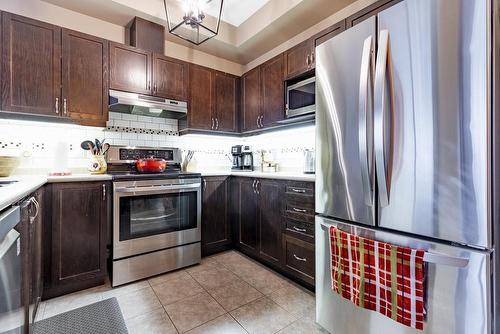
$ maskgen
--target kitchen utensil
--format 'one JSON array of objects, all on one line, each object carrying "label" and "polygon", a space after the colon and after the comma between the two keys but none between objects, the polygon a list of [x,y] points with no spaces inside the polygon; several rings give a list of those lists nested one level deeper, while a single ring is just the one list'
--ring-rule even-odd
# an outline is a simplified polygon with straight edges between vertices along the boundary
[{"label": "kitchen utensil", "polygon": [[101,141],[96,138],[95,141],[96,153],[94,154],[101,154],[102,150],[102,145]]},{"label": "kitchen utensil", "polygon": [[102,149],[102,150],[101,154],[104,155],[106,154],[110,147],[110,144],[107,143],[103,144]]},{"label": "kitchen utensil", "polygon": [[150,158],[146,159],[140,159],[136,161],[136,167],[138,172],[141,173],[160,173],[164,172],[167,166],[167,162],[163,159],[159,159]]},{"label": "kitchen utensil", "polygon": [[15,156],[0,156],[0,177],[6,177],[11,175],[13,171],[17,168],[20,162],[19,158]]},{"label": "kitchen utensil", "polygon": [[85,150],[90,150],[92,154],[93,152],[95,145],[92,141],[86,140],[81,143],[81,148]]},{"label": "kitchen utensil", "polygon": [[181,169],[182,171],[186,171],[187,169],[187,167],[191,160],[194,155],[195,152],[192,150],[188,150],[185,156],[183,162],[182,160]]},{"label": "kitchen utensil", "polygon": [[314,174],[315,172],[315,151],[313,150],[305,149],[304,152],[304,168],[303,172],[306,174]]}]

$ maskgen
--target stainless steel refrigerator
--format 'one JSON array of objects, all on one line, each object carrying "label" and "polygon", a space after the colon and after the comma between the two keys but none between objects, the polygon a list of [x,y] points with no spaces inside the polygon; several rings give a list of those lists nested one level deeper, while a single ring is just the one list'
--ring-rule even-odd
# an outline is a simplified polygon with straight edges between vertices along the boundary
[{"label": "stainless steel refrigerator", "polygon": [[[316,321],[333,334],[364,334],[455,333],[472,334],[493,333],[493,268],[494,246],[492,216],[492,46],[492,0],[405,0],[360,23],[320,45],[316,49]],[[356,306],[331,290],[328,228],[332,225],[354,234],[377,240],[428,251],[426,257],[425,303],[426,313],[423,332],[411,329],[379,314]]]}]

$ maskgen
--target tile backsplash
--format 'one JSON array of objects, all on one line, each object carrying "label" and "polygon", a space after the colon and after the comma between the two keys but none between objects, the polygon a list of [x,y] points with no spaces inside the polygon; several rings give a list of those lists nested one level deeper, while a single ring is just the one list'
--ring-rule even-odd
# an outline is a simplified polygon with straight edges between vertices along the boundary
[{"label": "tile backsplash", "polygon": [[270,152],[274,160],[278,161],[281,171],[302,171],[304,149],[314,149],[314,126],[278,131],[246,138],[203,135],[192,135],[178,136],[178,120],[123,114],[111,112],[106,128],[90,127],[68,124],[0,119],[0,155],[15,155],[21,157],[21,165],[16,173],[46,173],[58,166],[67,164],[68,168],[75,172],[84,172],[88,166],[89,152],[80,149],[80,143],[85,140],[105,139],[109,144],[131,146],[175,147],[185,150],[194,150],[195,154],[189,167],[190,170],[214,170],[229,169],[231,165],[230,147],[234,145],[241,144],[251,145],[254,152],[254,163],[259,169],[261,151]]}]

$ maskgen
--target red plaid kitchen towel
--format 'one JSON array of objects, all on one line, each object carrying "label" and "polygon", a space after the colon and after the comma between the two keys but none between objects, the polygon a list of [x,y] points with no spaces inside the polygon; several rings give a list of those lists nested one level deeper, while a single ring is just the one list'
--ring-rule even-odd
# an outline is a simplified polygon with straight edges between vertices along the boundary
[{"label": "red plaid kitchen towel", "polygon": [[397,246],[364,238],[344,232],[332,226],[329,231],[331,248],[331,275],[332,289],[346,299],[361,307],[378,312],[405,325],[422,331],[425,311],[424,306],[424,286],[425,268],[423,259],[425,251]]}]

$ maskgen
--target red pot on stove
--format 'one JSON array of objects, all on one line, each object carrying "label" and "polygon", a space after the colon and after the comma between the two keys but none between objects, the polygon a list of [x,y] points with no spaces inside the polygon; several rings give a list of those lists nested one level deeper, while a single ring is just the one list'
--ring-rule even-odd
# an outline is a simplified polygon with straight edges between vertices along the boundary
[{"label": "red pot on stove", "polygon": [[167,166],[167,162],[165,160],[161,159],[147,158],[149,159],[140,159],[136,161],[136,167],[138,172],[141,173],[160,173],[164,172]]}]

